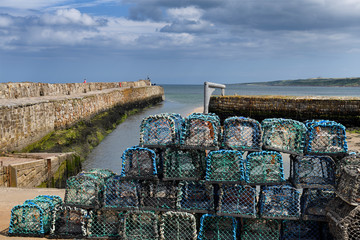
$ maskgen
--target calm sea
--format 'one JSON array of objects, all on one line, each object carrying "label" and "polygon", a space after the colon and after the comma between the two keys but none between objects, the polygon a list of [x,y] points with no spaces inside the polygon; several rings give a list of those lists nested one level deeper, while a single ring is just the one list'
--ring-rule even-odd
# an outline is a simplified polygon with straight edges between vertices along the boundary
[{"label": "calm sea", "polygon": [[[178,113],[184,116],[188,115],[192,110],[203,105],[203,85],[164,85],[166,100],[158,105],[148,108],[136,114],[129,117],[125,122],[121,124],[98,145],[91,153],[83,164],[83,169],[98,168],[104,168],[112,170],[118,174],[121,170],[121,156],[124,150],[139,143],[139,133],[141,120],[150,115],[167,112],[172,113]],[[226,95],[283,95],[306,96],[355,96],[360,97],[360,88],[355,87],[291,87],[258,86],[244,85],[228,85],[225,91]],[[216,90],[213,94],[217,95],[220,94],[220,90]],[[285,164],[285,173],[289,165]],[[284,159],[288,159],[288,156],[284,156]]]}]

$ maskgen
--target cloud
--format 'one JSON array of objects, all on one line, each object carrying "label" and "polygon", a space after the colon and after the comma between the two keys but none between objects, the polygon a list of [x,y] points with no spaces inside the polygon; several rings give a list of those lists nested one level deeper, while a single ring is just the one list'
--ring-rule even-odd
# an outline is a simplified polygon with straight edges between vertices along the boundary
[{"label": "cloud", "polygon": [[86,14],[80,12],[79,10],[75,9],[60,9],[56,11],[54,15],[52,14],[45,14],[45,15],[41,17],[45,24],[50,24],[48,25],[55,24],[62,24],[60,25],[75,24],[89,26],[97,25],[98,24],[96,20],[92,17]]}]

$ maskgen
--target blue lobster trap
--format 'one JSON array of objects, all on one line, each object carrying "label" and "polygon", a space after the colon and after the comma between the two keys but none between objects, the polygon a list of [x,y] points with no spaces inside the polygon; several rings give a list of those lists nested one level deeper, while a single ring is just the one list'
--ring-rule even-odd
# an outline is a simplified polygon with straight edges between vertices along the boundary
[{"label": "blue lobster trap", "polygon": [[121,177],[129,179],[152,179],[157,178],[157,172],[156,153],[152,150],[147,148],[137,147],[132,147],[125,150],[122,156],[122,166]]},{"label": "blue lobster trap", "polygon": [[341,124],[333,121],[325,120],[309,120],[305,122],[307,128],[306,141],[306,152],[309,154],[317,154],[315,155],[324,154],[328,155],[331,154],[337,154],[344,155],[348,150],[345,127]]},{"label": "blue lobster trap", "polygon": [[219,145],[220,124],[220,120],[218,116],[214,114],[210,113],[206,115],[199,113],[194,113],[185,118],[184,128],[181,140],[182,147],[184,148],[208,150],[214,150],[218,149]]},{"label": "blue lobster trap", "polygon": [[301,205],[302,219],[305,220],[322,221],[326,221],[326,213],[325,209],[327,205],[330,201],[336,197],[336,195],[334,189],[319,188],[317,189],[304,189],[301,198]]},{"label": "blue lobster trap", "polygon": [[102,209],[102,210],[89,211],[89,217],[87,225],[87,238],[93,238],[97,239],[101,238],[110,239],[118,239],[123,236],[122,232],[124,228],[124,213],[116,210],[106,210]]},{"label": "blue lobster trap", "polygon": [[124,227],[123,234],[123,239],[130,240],[149,240],[158,239],[159,236],[158,231],[158,217],[155,213],[148,211],[140,211],[134,210],[136,211],[130,211],[126,212],[125,217]]},{"label": "blue lobster trap", "polygon": [[87,224],[89,216],[87,210],[85,209],[69,206],[60,206],[55,209],[53,219],[50,235],[53,238],[85,238],[87,235]]},{"label": "blue lobster trap", "polygon": [[304,153],[305,141],[306,130],[306,126],[302,123],[298,121],[290,119],[274,118],[264,119],[261,124],[263,132],[263,148],[268,150],[272,150],[287,153],[301,155]]},{"label": "blue lobster trap", "polygon": [[181,212],[170,212],[165,213],[161,215],[159,231],[160,233],[160,240],[196,240],[197,236],[196,223],[196,219],[194,215],[189,213]]},{"label": "blue lobster trap", "polygon": [[204,181],[199,181],[195,182],[191,181],[181,181],[178,188],[179,189],[177,199],[177,209],[183,211],[198,213],[203,213],[214,212],[214,187],[210,184],[208,184]]},{"label": "blue lobster trap", "polygon": [[200,180],[204,178],[206,169],[206,152],[202,150],[188,150],[170,149],[166,149],[163,155],[163,181],[170,180]]},{"label": "blue lobster trap", "polygon": [[282,223],[282,229],[281,240],[317,240],[321,239],[322,235],[321,234],[322,226],[319,222],[313,221],[304,221],[298,220],[294,221],[290,220],[284,220]]},{"label": "blue lobster trap", "polygon": [[200,227],[198,236],[198,240],[220,240],[225,239],[232,240],[230,239],[236,240],[237,232],[237,221],[234,217],[224,216],[217,216],[209,214],[205,214],[201,217],[200,222]]},{"label": "blue lobster trap", "polygon": [[281,185],[277,186],[261,186],[259,205],[259,213],[262,218],[273,219],[281,219],[296,220],[300,218],[300,196],[299,192],[295,188],[288,185]]},{"label": "blue lobster trap", "polygon": [[152,181],[148,180],[140,183],[140,209],[143,210],[162,211],[166,211],[175,210],[177,201],[178,183],[175,181]]},{"label": "blue lobster trap", "polygon": [[137,180],[130,180],[124,179],[119,176],[114,176],[110,178],[105,182],[104,196],[103,209],[129,210],[134,209],[138,209],[140,201],[139,198],[139,184]]},{"label": "blue lobster trap", "polygon": [[244,219],[243,222],[241,233],[241,238],[239,239],[246,240],[279,240],[280,238],[280,233],[281,223],[279,220],[261,219]]},{"label": "blue lobster trap", "polygon": [[331,157],[327,156],[309,156],[311,155],[303,156],[299,156],[291,155],[290,178],[292,182],[296,188],[333,188],[335,184],[335,177],[336,167],[335,163]]},{"label": "blue lobster trap", "polygon": [[342,168],[339,181],[336,190],[337,196],[338,196],[343,200],[350,204],[355,206],[360,205],[360,165],[349,165]]},{"label": "blue lobster trap", "polygon": [[216,151],[211,151],[208,155],[206,159],[206,174],[205,178],[207,182],[212,183],[244,183],[246,180],[245,175],[244,162],[242,152],[234,150],[220,150]]},{"label": "blue lobster trap", "polygon": [[55,206],[58,206],[57,199],[52,199],[47,196],[39,196],[34,199],[30,200],[26,200],[22,205],[17,205],[11,210],[11,214],[9,230],[9,235],[14,236],[38,236],[42,237],[50,232],[54,210],[55,210]]},{"label": "blue lobster trap", "polygon": [[163,113],[156,115],[151,115],[143,119],[143,120],[140,126],[140,145],[148,147],[155,147],[159,148],[167,146],[179,145],[182,132],[183,125],[185,120],[178,114],[172,113]]},{"label": "blue lobster trap", "polygon": [[285,181],[282,155],[280,153],[273,151],[262,151],[260,152],[253,152],[248,155],[246,159],[246,178],[247,182],[251,185],[260,185],[279,184]]},{"label": "blue lobster trap", "polygon": [[224,126],[222,142],[222,147],[236,150],[249,151],[261,151],[262,145],[262,133],[261,126],[259,122],[253,119],[244,117],[229,117],[224,122]]},{"label": "blue lobster trap", "polygon": [[63,200],[59,196],[55,195],[39,195],[33,199],[41,199],[50,200],[54,206],[54,208],[55,208],[63,204]]},{"label": "blue lobster trap", "polygon": [[216,215],[223,216],[229,216],[247,218],[256,218],[257,211],[256,208],[256,188],[247,185],[227,184],[220,184],[219,191],[219,201]]}]

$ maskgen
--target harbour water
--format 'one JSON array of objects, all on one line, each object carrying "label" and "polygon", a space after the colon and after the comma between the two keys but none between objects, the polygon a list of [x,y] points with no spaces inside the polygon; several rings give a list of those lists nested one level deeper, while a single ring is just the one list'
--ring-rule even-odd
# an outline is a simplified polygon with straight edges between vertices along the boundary
[{"label": "harbour water", "polygon": [[[128,117],[126,121],[121,124],[100,143],[92,152],[83,164],[83,169],[100,168],[104,168],[109,169],[119,174],[121,170],[121,157],[124,150],[139,143],[139,138],[140,124],[143,118],[151,115],[168,112],[178,113],[185,117],[195,109],[203,105],[203,85],[164,85],[165,95],[166,99],[164,102],[143,110],[136,114]],[[356,87],[282,87],[266,86],[244,85],[228,85],[225,91],[226,95],[283,95],[306,96],[351,96],[360,97],[360,88]],[[283,154],[285,173],[289,173],[288,155]],[[220,90],[216,90],[213,94],[220,94]]]}]

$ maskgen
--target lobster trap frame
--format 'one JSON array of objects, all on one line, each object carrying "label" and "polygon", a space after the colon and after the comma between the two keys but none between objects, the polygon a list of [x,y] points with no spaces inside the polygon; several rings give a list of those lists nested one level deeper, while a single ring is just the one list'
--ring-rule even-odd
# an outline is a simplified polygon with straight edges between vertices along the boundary
[{"label": "lobster trap frame", "polygon": [[352,205],[360,205],[360,165],[349,165],[344,167],[341,171],[341,173],[336,192],[339,197],[348,203]]},{"label": "lobster trap frame", "polygon": [[290,119],[274,118],[269,119],[264,119],[261,124],[263,132],[263,148],[268,150],[272,150],[287,153],[301,155],[304,153],[305,140],[306,128],[304,124],[298,121]]},{"label": "lobster trap frame", "polygon": [[89,211],[89,219],[87,225],[87,238],[93,238],[98,239],[102,238],[107,239],[118,239],[123,236],[122,232],[124,228],[124,213],[116,210],[106,210],[102,209],[102,210]]},{"label": "lobster trap frame", "polygon": [[292,182],[296,188],[334,188],[335,182],[335,177],[336,167],[335,163],[331,157],[327,156],[300,156],[290,155],[291,162],[290,167],[290,178]]},{"label": "lobster trap frame", "polygon": [[244,219],[243,222],[241,234],[241,239],[244,240],[276,240],[280,239],[280,233],[281,223],[279,220],[261,219]]},{"label": "lobster trap frame", "polygon": [[231,239],[236,240],[237,232],[237,221],[234,217],[224,216],[217,216],[209,214],[205,214],[201,217],[200,222],[200,227],[198,236],[198,240],[214,240]]},{"label": "lobster trap frame", "polygon": [[215,208],[214,203],[214,187],[210,184],[208,184],[204,181],[192,182],[194,181],[183,181],[179,183],[177,199],[177,209],[181,211],[191,212],[196,213],[205,213],[214,212]]},{"label": "lobster trap frame", "polygon": [[282,156],[280,153],[273,151],[264,151],[260,152],[254,152],[249,154],[246,159],[246,181],[251,185],[269,185],[280,184],[285,182],[284,174],[283,161]]},{"label": "lobster trap frame", "polygon": [[305,122],[307,128],[306,141],[306,152],[309,154],[314,154],[318,155],[321,154],[334,155],[338,154],[342,155],[346,153],[348,150],[345,127],[341,124],[333,121],[323,120],[310,120]]},{"label": "lobster trap frame", "polygon": [[256,199],[256,188],[247,185],[243,186],[244,185],[230,184],[220,184],[219,191],[219,203],[217,209],[217,215],[222,216],[229,216],[247,218],[257,218]]},{"label": "lobster trap frame", "polygon": [[211,151],[208,155],[206,159],[206,174],[205,178],[207,182],[212,183],[242,183],[246,182],[244,165],[244,161],[242,156],[242,152],[234,150],[219,150],[217,151]]},{"label": "lobster trap frame", "polygon": [[197,236],[196,225],[196,220],[194,215],[189,213],[181,212],[167,212],[161,215],[160,224],[160,240],[184,240],[182,239],[191,240],[196,240]]},{"label": "lobster trap frame", "polygon": [[147,240],[158,239],[159,236],[158,231],[158,217],[155,213],[147,211],[130,211],[125,214],[125,218],[123,234],[123,239],[128,240]]},{"label": "lobster trap frame", "polygon": [[300,195],[298,191],[293,187],[286,185],[281,185],[277,186],[261,186],[259,205],[259,213],[262,218],[271,219],[281,219],[296,220],[300,218]]},{"label": "lobster trap frame", "polygon": [[222,146],[225,148],[244,151],[261,151],[262,143],[262,133],[261,126],[259,122],[253,119],[244,117],[229,117],[224,122],[224,126],[222,142]]},{"label": "lobster trap frame", "polygon": [[149,180],[140,182],[140,210],[164,211],[175,210],[176,208],[177,198],[178,186],[178,182],[174,181],[152,181]]},{"label": "lobster trap frame", "polygon": [[304,189],[301,198],[301,206],[302,218],[303,220],[322,221],[327,221],[326,217],[326,213],[325,209],[327,205],[330,201],[336,197],[336,195],[334,189],[324,189],[319,188],[317,189]]},{"label": "lobster trap frame", "polygon": [[294,221],[290,220],[283,220],[282,223],[281,239],[284,240],[317,240],[321,239],[321,234],[322,226],[319,222],[313,221],[306,221],[298,220]]},{"label": "lobster trap frame", "polygon": [[143,120],[140,126],[140,145],[144,147],[151,147],[162,148],[168,146],[176,146],[180,145],[180,142],[184,120],[179,114],[171,113],[172,114],[166,113],[155,115],[151,115],[143,119]]}]

